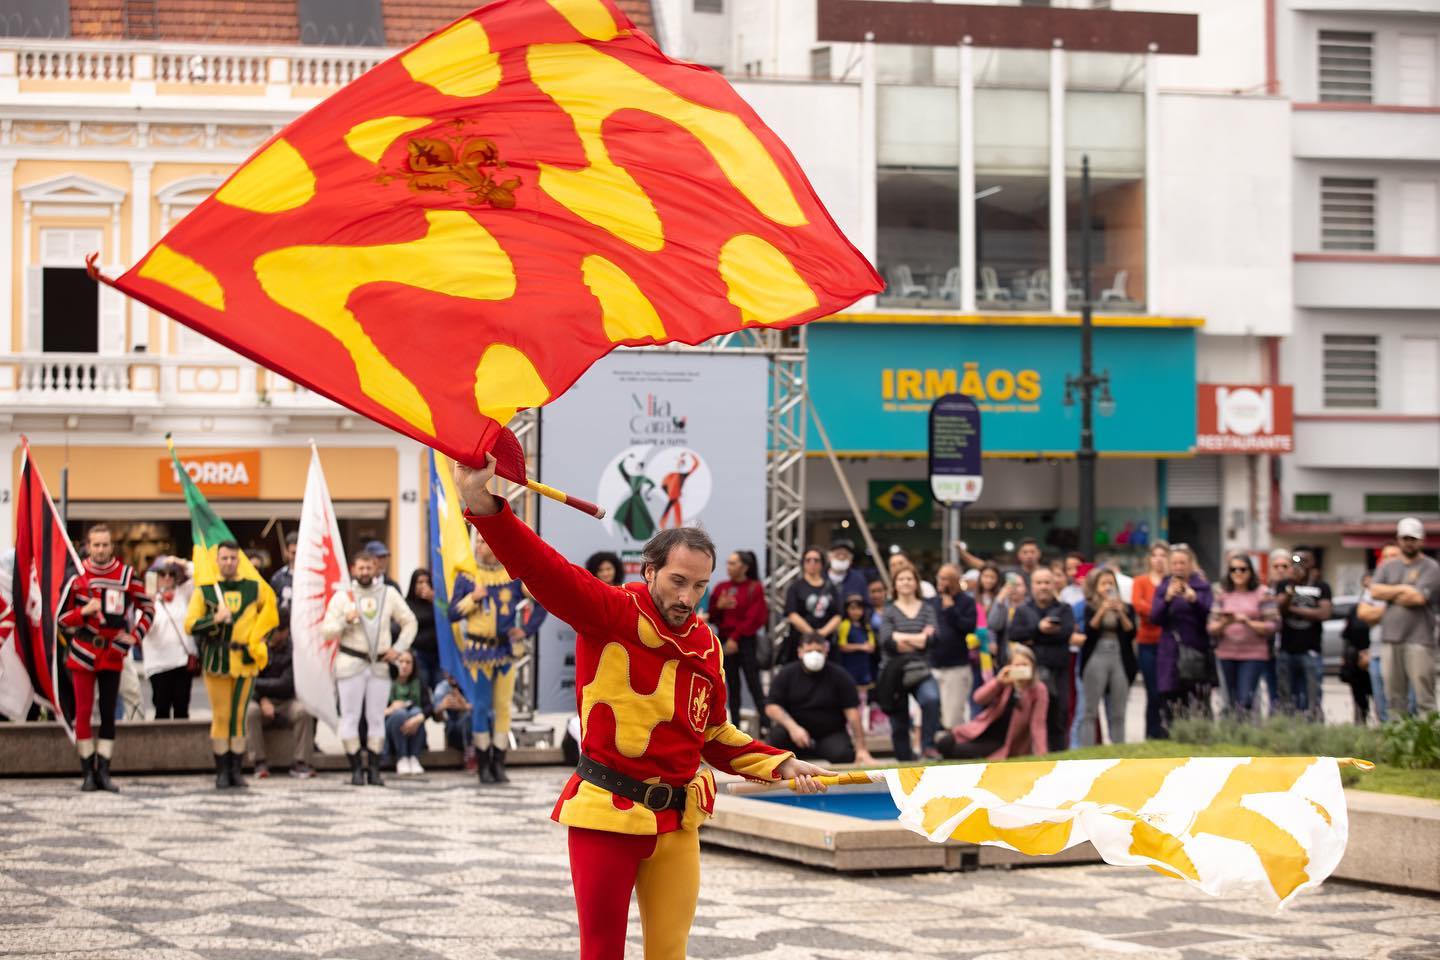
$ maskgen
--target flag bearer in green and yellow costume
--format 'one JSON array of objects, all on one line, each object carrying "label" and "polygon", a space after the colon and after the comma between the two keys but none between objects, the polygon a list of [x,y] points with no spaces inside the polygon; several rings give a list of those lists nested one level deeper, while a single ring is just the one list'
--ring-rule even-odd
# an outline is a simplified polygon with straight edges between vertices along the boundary
[{"label": "flag bearer in green and yellow costume", "polygon": [[240,771],[246,744],[246,710],[256,676],[268,663],[267,635],[279,625],[277,600],[274,593],[236,543],[224,522],[218,517],[178,461],[172,441],[170,447],[175,469],[191,515],[195,588],[187,613],[185,628],[194,638],[199,649],[205,687],[212,709],[211,740],[215,760],[217,789],[246,786]]}]

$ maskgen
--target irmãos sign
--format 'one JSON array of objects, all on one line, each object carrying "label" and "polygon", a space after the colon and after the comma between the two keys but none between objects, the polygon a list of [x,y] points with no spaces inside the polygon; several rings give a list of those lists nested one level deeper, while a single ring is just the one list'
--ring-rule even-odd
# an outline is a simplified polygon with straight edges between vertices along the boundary
[{"label": "irm\u00e3os sign", "polygon": [[[260,461],[259,450],[184,456],[180,462],[198,488],[208,497],[225,498],[255,498],[259,497]],[[159,460],[159,490],[163,493],[182,493],[171,458],[167,456]]]},{"label": "irm\u00e3os sign", "polygon": [[1196,451],[1208,453],[1288,453],[1293,451],[1293,386],[1283,385],[1213,384],[1198,383]]}]

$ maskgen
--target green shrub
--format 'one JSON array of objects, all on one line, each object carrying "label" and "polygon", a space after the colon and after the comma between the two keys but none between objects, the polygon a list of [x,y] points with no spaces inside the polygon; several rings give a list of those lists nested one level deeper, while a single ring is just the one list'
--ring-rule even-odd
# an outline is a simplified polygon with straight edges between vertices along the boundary
[{"label": "green shrub", "polygon": [[1244,722],[1229,718],[1214,721],[1204,717],[1177,718],[1171,725],[1171,739],[1178,743],[1201,744],[1234,744],[1248,747],[1260,755],[1329,756],[1376,760],[1382,756],[1384,738],[1380,730],[1360,726],[1316,724],[1297,717],[1276,715],[1261,723]]},{"label": "green shrub", "polygon": [[1408,769],[1440,769],[1440,712],[1432,712],[1424,717],[1408,716],[1400,717],[1387,723],[1383,728],[1383,744],[1379,757],[1385,763]]}]

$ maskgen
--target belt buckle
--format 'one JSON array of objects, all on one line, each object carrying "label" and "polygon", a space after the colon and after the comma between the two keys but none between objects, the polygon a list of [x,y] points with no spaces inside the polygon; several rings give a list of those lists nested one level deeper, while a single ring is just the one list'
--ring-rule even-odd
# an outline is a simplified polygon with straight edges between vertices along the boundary
[{"label": "belt buckle", "polygon": [[[674,796],[674,788],[667,783],[656,783],[647,785],[642,802],[645,807],[653,812],[658,812],[669,808]],[[665,791],[664,800],[657,803],[652,801],[652,792],[661,789]]]}]

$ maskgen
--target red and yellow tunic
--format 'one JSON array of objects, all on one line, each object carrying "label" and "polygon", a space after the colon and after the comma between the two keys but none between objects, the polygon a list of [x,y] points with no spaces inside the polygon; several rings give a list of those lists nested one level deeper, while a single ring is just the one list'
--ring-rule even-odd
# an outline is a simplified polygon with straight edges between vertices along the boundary
[{"label": "red and yellow tunic", "polygon": [[645,583],[611,587],[566,560],[520,521],[503,501],[499,513],[486,517],[466,515],[508,571],[521,580],[540,604],[576,629],[576,690],[582,730],[581,747],[583,754],[632,778],[688,788],[686,823],[674,809],[655,812],[572,776],[554,808],[552,818],[561,824],[633,835],[656,835],[695,825],[713,811],[714,783],[709,772],[697,775],[702,760],[723,772],[764,780],[778,780],[777,767],[793,755],[755,740],[727,722],[722,646],[710,629],[693,615],[680,630],[671,630],[655,607]]}]

